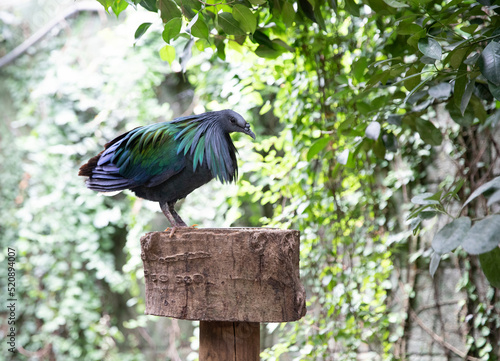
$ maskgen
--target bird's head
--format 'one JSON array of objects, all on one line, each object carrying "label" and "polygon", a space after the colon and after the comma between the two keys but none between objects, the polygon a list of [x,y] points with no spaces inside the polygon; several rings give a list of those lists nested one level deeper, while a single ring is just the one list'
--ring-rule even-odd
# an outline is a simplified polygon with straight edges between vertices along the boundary
[{"label": "bird's head", "polygon": [[235,132],[240,132],[246,134],[255,139],[255,134],[251,131],[249,123],[245,121],[245,119],[239,114],[231,110],[224,110],[219,112],[219,121],[221,126],[224,131],[228,133]]}]

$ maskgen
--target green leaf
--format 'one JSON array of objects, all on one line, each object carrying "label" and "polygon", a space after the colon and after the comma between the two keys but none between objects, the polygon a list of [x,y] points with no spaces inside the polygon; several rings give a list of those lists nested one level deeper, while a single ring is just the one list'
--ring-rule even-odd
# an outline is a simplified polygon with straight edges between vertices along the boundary
[{"label": "green leaf", "polygon": [[489,207],[493,204],[499,202],[500,202],[500,190],[497,190],[489,197],[488,198],[487,206]]},{"label": "green leaf", "polygon": [[356,17],[359,17],[360,15],[359,5],[354,2],[354,0],[345,0],[345,10],[350,14]]},{"label": "green leaf", "polygon": [[471,65],[475,65],[480,56],[480,54],[479,53],[475,53],[475,54],[471,56],[464,60],[464,64]]},{"label": "green leaf", "polygon": [[262,107],[259,112],[259,115],[261,115],[265,114],[271,110],[272,109],[272,105],[270,101],[268,99],[265,104]]},{"label": "green leaf", "polygon": [[421,211],[418,216],[422,219],[425,220],[434,218],[438,213],[433,211]]},{"label": "green leaf", "polygon": [[128,4],[126,1],[122,0],[115,0],[111,6],[112,9],[116,16],[118,17],[121,12],[125,10],[128,6]]},{"label": "green leaf", "polygon": [[441,255],[435,252],[434,252],[431,258],[431,261],[429,266],[429,270],[431,277],[434,277],[434,275],[439,265],[441,257]]},{"label": "green leaf", "polygon": [[430,199],[435,194],[428,192],[426,192],[413,197],[412,196],[411,202],[418,205],[436,205],[440,202],[434,199]]},{"label": "green leaf", "polygon": [[[276,45],[291,52],[294,52],[295,50],[294,48],[290,46],[282,40],[278,38],[272,40],[273,45]],[[279,50],[279,48],[277,48],[274,46],[273,47],[274,49]]]},{"label": "green leaf", "polygon": [[317,22],[317,21],[312,3],[312,0],[311,2],[307,0],[298,0],[298,2],[299,6],[303,13],[304,14],[305,14],[307,18],[311,19],[313,22]]},{"label": "green leaf", "polygon": [[223,40],[219,39],[216,42],[217,54],[220,59],[224,61],[225,61],[226,57],[225,50],[225,44]]},{"label": "green leaf", "polygon": [[372,87],[380,81],[383,81],[386,76],[389,75],[390,75],[390,70],[385,70],[374,75],[369,78],[366,84],[368,89]]},{"label": "green leaf", "polygon": [[495,85],[491,82],[488,82],[488,87],[491,93],[496,100],[500,101],[500,86]]},{"label": "green leaf", "polygon": [[249,0],[249,2],[253,5],[257,6],[260,5],[265,4],[267,0]]},{"label": "green leaf", "polygon": [[195,10],[197,14],[198,14],[202,8],[203,5],[201,1],[195,0],[176,0],[178,5],[183,9],[187,10],[190,9],[190,11],[194,13]]},{"label": "green leaf", "polygon": [[359,81],[361,81],[365,72],[367,69],[368,62],[366,57],[361,57],[354,61],[352,65],[352,73],[355,79]]},{"label": "green leaf", "polygon": [[313,158],[327,146],[330,140],[330,138],[329,137],[325,137],[317,140],[312,144],[307,153],[307,161],[309,162]]},{"label": "green leaf", "polygon": [[365,3],[378,14],[380,12],[385,14],[387,13],[391,14],[395,14],[396,9],[394,8],[389,7],[383,0],[367,0],[362,2]]},{"label": "green leaf", "polygon": [[271,48],[266,45],[260,44],[255,51],[255,54],[260,57],[265,58],[274,59],[278,57],[278,56],[282,54],[282,51],[277,50],[273,48]]},{"label": "green leaf", "polygon": [[384,0],[385,3],[390,6],[394,8],[401,8],[408,7],[410,6],[406,4],[395,0]]},{"label": "green leaf", "polygon": [[201,8],[203,4],[200,2],[196,0],[175,0],[177,4],[180,8],[183,15],[189,20],[193,20],[195,16],[199,13]]},{"label": "green leaf", "polygon": [[478,24],[470,24],[472,25],[465,26],[460,29],[461,30],[467,33],[472,34],[474,33],[478,26]]},{"label": "green leaf", "polygon": [[462,116],[460,109],[455,106],[454,101],[454,96],[446,105],[446,109],[447,109],[449,113],[451,118],[458,124],[462,126],[468,126],[472,125],[475,117],[473,110],[470,107],[466,108],[465,112]]},{"label": "green leaf", "polygon": [[162,48],[161,48],[159,52],[160,56],[163,61],[168,61],[170,65],[175,59],[176,54],[175,49],[173,46],[167,44]]},{"label": "green leaf", "polygon": [[419,32],[423,30],[422,27],[416,24],[410,23],[412,24],[403,23],[398,27],[397,31],[398,35],[412,35]]},{"label": "green leaf", "polygon": [[418,31],[408,38],[407,43],[411,46],[417,49],[419,40],[425,36],[426,35],[426,31],[423,29],[419,31]]},{"label": "green leaf", "polygon": [[463,64],[459,67],[455,81],[454,90],[454,96],[453,98],[455,106],[460,109],[463,96],[465,92],[465,89],[467,85],[469,80],[468,77],[467,69],[467,65]]},{"label": "green leaf", "polygon": [[429,88],[428,92],[431,97],[438,99],[446,99],[450,97],[452,88],[451,84],[447,83],[441,83]]},{"label": "green leaf", "polygon": [[451,54],[449,62],[451,67],[455,69],[457,69],[461,66],[464,59],[469,50],[468,48],[457,48],[452,51]]},{"label": "green leaf", "polygon": [[496,247],[498,247],[500,240],[499,233],[500,235],[500,215],[491,215],[474,224],[467,234],[462,244],[463,248],[470,254],[481,254],[492,251]]},{"label": "green leaf", "polygon": [[156,0],[142,0],[140,3],[141,6],[147,10],[153,12],[157,13],[158,11],[158,9],[156,5]]},{"label": "green leaf", "polygon": [[316,22],[322,30],[326,31],[326,24],[319,5],[319,2],[316,2],[314,9],[314,13],[316,20]]},{"label": "green leaf", "polygon": [[482,185],[475,190],[468,198],[462,207],[462,209],[469,203],[480,195],[492,189],[500,189],[500,177],[497,177]]},{"label": "green leaf", "polygon": [[169,43],[171,39],[172,39],[179,34],[182,26],[182,19],[180,18],[174,18],[170,20],[165,24],[164,29],[162,33],[162,37],[166,43]]},{"label": "green leaf", "polygon": [[182,15],[181,11],[177,6],[173,0],[157,0],[157,7],[160,11],[161,13],[161,17],[164,23],[167,23],[171,20],[175,18],[182,18]]},{"label": "green leaf", "polygon": [[249,8],[245,6],[240,4],[233,5],[232,14],[235,20],[237,20],[241,28],[247,33],[254,33],[256,29],[257,24],[257,20],[255,15]]},{"label": "green leaf", "polygon": [[282,14],[281,12],[283,22],[284,22],[287,27],[291,27],[293,24],[294,19],[296,14],[294,9],[292,3],[291,3],[287,1],[283,4],[282,10]]},{"label": "green leaf", "polygon": [[433,123],[427,120],[421,119],[423,118],[418,118],[416,122],[416,130],[420,135],[423,141],[430,145],[437,146],[441,144],[443,139],[442,133],[439,129],[435,127]]},{"label": "green leaf", "polygon": [[405,77],[403,81],[405,88],[410,91],[412,90],[420,84],[421,80],[421,75],[418,70],[415,66],[411,66],[409,70],[406,72]]},{"label": "green leaf", "polygon": [[377,138],[373,145],[372,150],[376,157],[380,159],[385,159],[386,149],[382,140]]},{"label": "green leaf", "polygon": [[231,35],[245,35],[245,31],[242,30],[237,20],[235,19],[231,13],[225,12],[221,12],[223,13],[218,14],[218,24],[226,34]]},{"label": "green leaf", "polygon": [[473,94],[470,100],[470,103],[471,107],[466,108],[466,112],[472,107],[471,111],[473,111],[475,117],[479,119],[482,122],[486,121],[488,117],[488,113],[487,113],[483,103],[478,97]]},{"label": "green leaf", "polygon": [[153,23],[142,23],[137,29],[134,36],[135,40],[137,40],[143,36],[152,24]]},{"label": "green leaf", "polygon": [[441,60],[442,54],[442,49],[439,43],[435,40],[431,38],[427,37],[425,38],[421,38],[418,42],[418,49],[426,56],[433,59],[437,60]]},{"label": "green leaf", "polygon": [[471,219],[467,217],[461,217],[456,219],[439,230],[434,237],[432,241],[432,247],[436,253],[440,255],[445,254],[452,251],[462,244],[464,238],[471,227]]},{"label": "green leaf", "polygon": [[493,287],[500,288],[500,248],[496,247],[492,251],[484,253],[479,255],[479,258],[482,270],[488,280]]},{"label": "green leaf", "polygon": [[455,183],[453,188],[448,192],[446,193],[445,197],[449,197],[448,196],[455,198],[457,197],[457,193],[461,190],[465,182],[465,178],[461,178]]},{"label": "green leaf", "polygon": [[113,5],[114,1],[112,0],[97,0],[104,8],[106,12],[109,12],[109,7],[111,7]]},{"label": "green leaf", "polygon": [[197,15],[198,17],[196,21],[191,28],[191,34],[196,37],[199,38],[208,39],[209,35],[209,30],[200,12]]},{"label": "green leaf", "polygon": [[488,81],[492,83],[496,86],[500,86],[500,43],[495,41],[491,41],[485,48],[481,54],[478,63],[480,70],[482,74]]},{"label": "green leaf", "polygon": [[436,61],[436,59],[431,58],[425,55],[424,55],[419,59],[421,63],[426,64],[434,64]]},{"label": "green leaf", "polygon": [[462,115],[464,115],[468,104],[470,100],[475,86],[475,82],[474,80],[470,80],[466,86],[460,103],[460,110]]},{"label": "green leaf", "polygon": [[274,50],[274,45],[270,38],[266,34],[259,30],[255,31],[255,32],[252,37],[251,37],[253,41],[259,44],[264,45],[270,48],[273,48]]}]

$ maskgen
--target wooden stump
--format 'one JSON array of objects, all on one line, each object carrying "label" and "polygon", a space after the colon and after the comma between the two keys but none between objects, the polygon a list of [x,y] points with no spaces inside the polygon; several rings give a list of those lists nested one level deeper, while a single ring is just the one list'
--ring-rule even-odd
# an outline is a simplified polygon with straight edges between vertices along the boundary
[{"label": "wooden stump", "polygon": [[[178,228],[171,239],[168,232],[151,232],[141,238],[141,245],[146,287],[146,314],[200,321],[200,361],[216,360],[220,361],[229,360],[243,361],[258,360],[259,348],[259,322],[285,322],[299,320],[305,313],[305,292],[299,278],[299,231],[258,228],[200,229]],[[237,358],[237,354],[246,355]]]}]

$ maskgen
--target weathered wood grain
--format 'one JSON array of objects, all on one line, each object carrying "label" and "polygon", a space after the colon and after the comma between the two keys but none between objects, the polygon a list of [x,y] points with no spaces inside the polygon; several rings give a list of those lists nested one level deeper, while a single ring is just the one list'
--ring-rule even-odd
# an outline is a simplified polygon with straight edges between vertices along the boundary
[{"label": "weathered wood grain", "polygon": [[200,336],[199,357],[201,361],[222,361],[226,360],[237,361],[258,361],[260,353],[260,323],[240,322],[200,321]]},{"label": "weathered wood grain", "polygon": [[305,292],[299,278],[299,231],[258,228],[203,229],[179,228],[171,239],[168,232],[151,232],[141,238],[141,244],[146,286],[146,314],[194,320],[210,321],[283,322],[299,320],[305,313]]}]

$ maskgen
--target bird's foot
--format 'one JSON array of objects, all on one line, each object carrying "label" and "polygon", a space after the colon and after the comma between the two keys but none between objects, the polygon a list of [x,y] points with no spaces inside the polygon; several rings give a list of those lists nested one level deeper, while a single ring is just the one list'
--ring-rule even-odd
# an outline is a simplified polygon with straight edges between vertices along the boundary
[{"label": "bird's foot", "polygon": [[177,229],[177,227],[175,226],[173,226],[169,235],[169,238],[172,238],[174,234]]},{"label": "bird's foot", "polygon": [[[178,228],[184,228],[187,226],[175,226],[171,227],[168,227],[163,231],[166,232],[170,231],[169,238],[172,238]],[[199,226],[196,224],[194,224],[188,227],[187,228],[195,229]]]},{"label": "bird's foot", "polygon": [[175,233],[175,231],[176,231],[178,227],[174,226],[172,227],[168,227],[163,231],[166,232],[170,231],[169,238],[172,238]]}]

